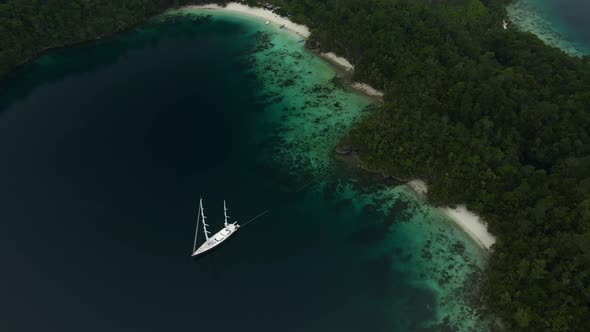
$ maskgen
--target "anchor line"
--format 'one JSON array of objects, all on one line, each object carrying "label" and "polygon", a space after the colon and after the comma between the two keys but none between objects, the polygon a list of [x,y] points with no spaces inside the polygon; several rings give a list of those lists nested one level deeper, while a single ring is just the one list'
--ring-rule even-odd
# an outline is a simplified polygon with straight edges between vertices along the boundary
[{"label": "anchor line", "polygon": [[270,209],[268,209],[264,211],[256,216],[245,223],[241,225],[240,226],[240,227],[244,227],[245,226],[251,222],[254,221],[260,217],[264,215],[270,211]]},{"label": "anchor line", "polygon": [[[311,180],[295,191],[295,193],[297,193],[301,191],[318,180],[328,175],[324,173],[319,175],[315,177]],[[270,211],[270,209],[268,209],[264,211],[240,226],[241,227],[242,227],[252,222],[261,217]],[[322,169],[321,168],[320,172],[324,171],[328,168],[326,167]]]},{"label": "anchor line", "polygon": [[[310,185],[315,182],[319,179],[324,177],[328,174],[323,173],[315,177],[311,180],[295,191],[295,193],[297,193],[308,187]],[[243,227],[261,217],[270,211],[270,209],[267,209],[246,222],[243,224],[239,227]],[[324,167],[326,168],[321,169],[320,172],[324,171],[329,167]],[[195,247],[196,245],[196,236],[195,238]],[[198,230],[198,222],[197,224],[197,232]],[[199,214],[198,217],[200,217]]]},{"label": "anchor line", "polygon": [[298,193],[312,184],[317,180],[327,176],[327,173],[323,173],[323,171],[327,170],[329,168],[327,167],[324,168],[319,170],[320,174],[315,177],[311,180],[306,183],[301,187],[294,192],[297,193]]}]

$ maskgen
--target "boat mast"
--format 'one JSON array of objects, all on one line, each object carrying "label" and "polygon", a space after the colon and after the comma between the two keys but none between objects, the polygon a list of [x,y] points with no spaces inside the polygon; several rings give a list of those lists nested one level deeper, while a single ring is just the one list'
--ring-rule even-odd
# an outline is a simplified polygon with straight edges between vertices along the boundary
[{"label": "boat mast", "polygon": [[201,215],[200,214],[201,206],[200,204],[198,210],[197,214],[197,218],[196,227],[195,236],[194,240],[193,253],[195,253],[196,249],[198,233],[199,221]]},{"label": "boat mast", "polygon": [[227,228],[228,224],[228,219],[230,218],[227,214],[228,209],[226,207],[226,202],[224,199],[224,216],[225,220],[224,223]]},{"label": "boat mast", "polygon": [[209,232],[206,227],[208,226],[205,221],[206,218],[204,214],[204,210],[202,202],[202,197],[200,200],[200,207],[202,222],[204,226],[204,231],[206,239],[207,242],[209,239]]}]

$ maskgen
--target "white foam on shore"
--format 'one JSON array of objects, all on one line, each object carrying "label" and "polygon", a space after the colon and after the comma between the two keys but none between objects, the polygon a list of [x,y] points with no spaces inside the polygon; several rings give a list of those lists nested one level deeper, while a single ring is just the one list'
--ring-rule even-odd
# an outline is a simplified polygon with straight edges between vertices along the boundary
[{"label": "white foam on shore", "polygon": [[[467,209],[466,205],[459,205],[453,208],[451,207],[443,207],[438,209],[446,215],[476,242],[479,246],[488,251],[491,251],[491,247],[496,241],[495,236],[488,232],[487,227],[482,218]],[[425,198],[428,191],[427,185],[423,180],[415,179],[405,184],[420,196],[420,197]]]},{"label": "white foam on shore", "polygon": [[[233,13],[242,14],[259,18],[277,25],[282,26],[287,30],[295,33],[307,39],[310,35],[310,31],[309,28],[303,25],[295,23],[286,18],[276,14],[269,10],[257,7],[250,7],[246,5],[234,2],[230,2],[224,7],[216,4],[196,5],[186,6],[183,8],[194,9],[204,9],[228,11]],[[343,68],[348,71],[354,70],[354,66],[346,59],[337,55],[331,51],[326,53],[321,53],[320,55],[332,63]],[[378,90],[365,83],[355,82],[351,87],[369,96],[382,98],[384,94]]]}]

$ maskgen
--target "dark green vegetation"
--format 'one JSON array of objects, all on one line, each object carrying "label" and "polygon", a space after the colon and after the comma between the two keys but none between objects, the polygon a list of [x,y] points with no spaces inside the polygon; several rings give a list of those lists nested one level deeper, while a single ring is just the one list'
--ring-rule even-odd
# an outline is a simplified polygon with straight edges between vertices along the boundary
[{"label": "dark green vegetation", "polygon": [[359,148],[363,161],[370,166],[400,177],[428,179],[430,200],[436,204],[468,203],[469,208],[483,215],[498,240],[488,273],[485,296],[487,304],[514,330],[590,331],[590,72],[588,61],[568,57],[558,50],[546,46],[532,35],[503,29],[501,23],[506,14],[500,1],[405,1],[383,0],[361,1],[283,1],[283,9],[297,13],[295,17],[314,27],[312,38],[326,49],[342,54],[356,65],[355,77],[385,91],[385,106],[356,127],[345,141]]},{"label": "dark green vegetation", "polygon": [[[364,163],[401,177],[421,177],[429,181],[429,198],[436,204],[468,203],[469,208],[483,215],[498,240],[488,271],[485,295],[487,305],[500,316],[509,328],[516,330],[590,331],[590,166],[590,65],[587,60],[575,59],[544,45],[532,35],[502,29],[501,23],[506,14],[500,0],[417,1],[375,0],[284,0],[271,2],[280,4],[283,12],[313,28],[311,44],[343,54],[356,65],[355,77],[387,92],[384,107],[370,116],[345,139],[360,149]],[[54,1],[10,0],[0,3],[0,74],[48,49],[91,39],[128,28],[164,8],[180,4],[185,1],[145,0],[103,1]]]},{"label": "dark green vegetation", "polygon": [[98,0],[5,0],[0,2],[0,77],[15,67],[35,58],[47,50],[103,37],[129,28],[144,21],[151,16],[158,13],[167,8],[188,3],[208,3],[212,1],[192,0],[126,0],[122,1]]},{"label": "dark green vegetation", "polygon": [[568,57],[558,50],[545,46],[535,36],[501,28],[505,13],[502,2],[477,0],[457,1],[451,5],[439,2],[381,0],[351,1],[330,1],[324,6],[318,1],[300,1],[309,4],[301,9],[315,25],[314,37],[323,47],[344,55],[356,65],[355,77],[387,92],[384,107],[355,128],[346,140],[359,149],[364,163],[400,177],[421,177],[429,181],[429,198],[436,204],[468,203],[469,208],[483,215],[498,240],[490,265],[485,294],[487,305],[500,315],[509,327],[516,330],[589,331],[590,326],[590,66],[587,61]]}]

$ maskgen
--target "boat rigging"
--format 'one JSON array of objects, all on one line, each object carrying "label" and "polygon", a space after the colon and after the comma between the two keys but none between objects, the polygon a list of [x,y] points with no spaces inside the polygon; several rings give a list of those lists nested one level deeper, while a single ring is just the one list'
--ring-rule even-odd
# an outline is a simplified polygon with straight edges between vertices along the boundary
[{"label": "boat rigging", "polygon": [[[236,222],[232,223],[228,222],[229,217],[227,213],[228,210],[224,199],[224,227],[214,235],[210,237],[211,232],[207,231],[207,226],[210,226],[206,222],[206,218],[204,213],[203,202],[202,197],[199,202],[199,211],[197,215],[197,222],[194,242],[192,254],[191,256],[196,256],[200,254],[204,253],[214,248],[230,237],[234,233],[238,230],[240,226]],[[205,237],[205,242],[197,249],[197,242],[199,223],[199,218],[203,225],[203,230]]]}]

